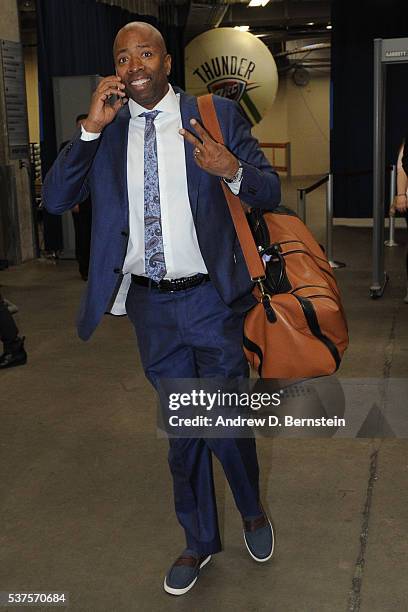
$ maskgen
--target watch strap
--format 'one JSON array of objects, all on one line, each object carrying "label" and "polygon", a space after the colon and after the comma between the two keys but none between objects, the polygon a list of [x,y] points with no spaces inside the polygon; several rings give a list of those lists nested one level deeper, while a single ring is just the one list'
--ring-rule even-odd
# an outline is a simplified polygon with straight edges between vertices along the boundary
[{"label": "watch strap", "polygon": [[240,180],[241,180],[242,176],[243,170],[241,162],[239,162],[239,166],[237,171],[232,178],[228,179],[229,178],[223,177],[223,178],[226,183],[234,183]]}]

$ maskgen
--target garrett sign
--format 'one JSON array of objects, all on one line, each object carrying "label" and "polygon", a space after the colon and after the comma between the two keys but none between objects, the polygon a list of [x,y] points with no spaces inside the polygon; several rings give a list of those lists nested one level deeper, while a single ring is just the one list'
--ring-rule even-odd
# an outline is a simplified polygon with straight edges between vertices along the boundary
[{"label": "garrett sign", "polygon": [[252,124],[258,123],[273,104],[278,84],[278,76],[275,62],[268,48],[255,35],[230,28],[216,28],[202,34],[193,39],[188,45],[185,52],[186,70],[186,87],[188,92],[195,95],[200,95],[210,92],[239,102],[245,113]]}]

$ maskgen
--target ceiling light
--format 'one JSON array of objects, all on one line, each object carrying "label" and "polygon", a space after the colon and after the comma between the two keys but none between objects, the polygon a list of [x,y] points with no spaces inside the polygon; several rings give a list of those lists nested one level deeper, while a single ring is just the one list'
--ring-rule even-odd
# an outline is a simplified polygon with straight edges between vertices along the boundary
[{"label": "ceiling light", "polygon": [[271,0],[250,0],[248,7],[262,7],[266,6],[269,2]]},{"label": "ceiling light", "polygon": [[326,27],[326,29],[331,30],[332,29],[332,25],[330,24],[329,23]]},{"label": "ceiling light", "polygon": [[250,27],[249,25],[243,25],[239,26],[234,26],[234,30],[235,29],[245,32],[249,31]]},{"label": "ceiling light", "polygon": [[307,24],[308,26],[312,26],[315,25],[315,22],[308,22]]}]

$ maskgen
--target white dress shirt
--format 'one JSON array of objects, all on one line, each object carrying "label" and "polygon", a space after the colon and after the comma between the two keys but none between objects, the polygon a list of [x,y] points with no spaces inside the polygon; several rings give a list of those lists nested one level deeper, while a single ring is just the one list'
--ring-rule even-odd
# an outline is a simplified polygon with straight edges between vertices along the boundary
[{"label": "white dress shirt", "polygon": [[[144,141],[145,119],[139,114],[156,110],[160,111],[154,121],[156,134],[162,232],[166,273],[165,279],[173,279],[191,276],[198,273],[208,273],[199,248],[189,200],[186,171],[184,137],[178,133],[182,126],[179,97],[169,85],[169,90],[153,109],[146,109],[130,98],[128,103],[130,115],[127,155],[127,175],[129,210],[129,236],[127,250],[123,266],[124,277],[114,303],[111,309],[111,314],[121,315],[126,314],[125,301],[132,274],[145,276],[144,211]],[[81,140],[92,140],[98,138],[100,134],[86,132],[82,127]],[[235,194],[239,192],[241,180],[227,184]]]}]

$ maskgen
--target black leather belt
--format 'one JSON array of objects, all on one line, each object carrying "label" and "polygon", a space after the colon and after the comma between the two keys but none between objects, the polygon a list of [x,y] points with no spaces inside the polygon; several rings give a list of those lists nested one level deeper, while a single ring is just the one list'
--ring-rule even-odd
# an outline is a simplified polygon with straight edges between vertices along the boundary
[{"label": "black leather belt", "polygon": [[199,285],[210,280],[208,274],[197,274],[193,276],[176,279],[163,279],[158,283],[146,277],[131,274],[132,281],[136,284],[147,287],[157,289],[162,292],[173,292],[188,289]]}]

